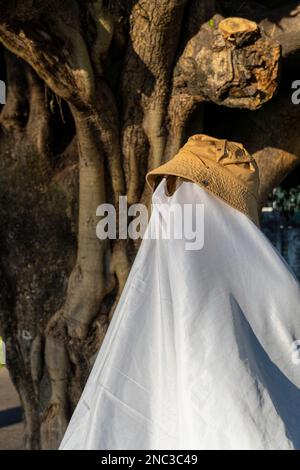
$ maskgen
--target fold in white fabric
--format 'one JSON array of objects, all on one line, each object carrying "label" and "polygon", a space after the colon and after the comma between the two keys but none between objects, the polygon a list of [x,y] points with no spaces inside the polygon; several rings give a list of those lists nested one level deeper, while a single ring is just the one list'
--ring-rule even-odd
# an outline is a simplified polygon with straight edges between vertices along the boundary
[{"label": "fold in white fabric", "polygon": [[[300,296],[299,283],[285,261],[256,225],[244,215],[194,183],[183,182],[171,197],[165,196],[165,178],[153,193],[154,206],[147,230],[162,228],[173,205],[204,204],[204,244],[200,250],[186,249],[188,239],[143,239],[126,284],[84,390],[61,443],[60,449],[107,449],[111,450],[154,449],[300,449],[300,366],[296,349],[300,334]],[[195,224],[196,210],[191,216]]]}]

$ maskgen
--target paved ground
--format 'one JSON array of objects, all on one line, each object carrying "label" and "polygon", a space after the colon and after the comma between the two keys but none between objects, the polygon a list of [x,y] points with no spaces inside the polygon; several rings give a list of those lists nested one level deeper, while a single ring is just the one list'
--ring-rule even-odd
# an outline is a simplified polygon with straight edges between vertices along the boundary
[{"label": "paved ground", "polygon": [[19,422],[20,416],[20,402],[16,391],[10,380],[8,372],[6,368],[1,368],[0,371],[0,450],[19,450],[23,448],[23,424]]}]

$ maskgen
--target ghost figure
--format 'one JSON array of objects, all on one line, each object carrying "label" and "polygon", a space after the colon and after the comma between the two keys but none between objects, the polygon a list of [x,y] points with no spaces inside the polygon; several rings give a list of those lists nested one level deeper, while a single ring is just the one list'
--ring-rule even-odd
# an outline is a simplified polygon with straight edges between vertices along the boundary
[{"label": "ghost figure", "polygon": [[[153,207],[148,226],[116,309],[83,392],[60,445],[60,450],[92,449],[115,450],[242,449],[246,450],[300,449],[300,360],[297,347],[300,337],[300,293],[298,281],[283,258],[260,230],[257,211],[258,169],[255,161],[240,144],[199,134],[190,138],[173,159],[148,174],[146,178],[154,190],[152,197]],[[182,237],[152,236],[164,232],[174,205],[181,207],[183,224],[188,213],[188,222],[202,232],[203,243],[197,243],[195,249],[182,229]],[[183,211],[188,204],[193,210]],[[199,212],[195,209],[199,206],[204,209]]]}]

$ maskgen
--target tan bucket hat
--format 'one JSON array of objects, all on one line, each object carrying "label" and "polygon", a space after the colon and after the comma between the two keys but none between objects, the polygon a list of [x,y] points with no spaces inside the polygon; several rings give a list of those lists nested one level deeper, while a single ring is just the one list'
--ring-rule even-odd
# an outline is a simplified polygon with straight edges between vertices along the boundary
[{"label": "tan bucket hat", "polygon": [[223,200],[228,204],[246,215],[259,227],[258,204],[259,172],[257,164],[255,160],[247,151],[241,143],[216,138],[203,134],[195,134],[189,138],[185,144],[173,158],[164,164],[148,172],[146,176],[146,181],[153,190],[164,176],[168,177],[171,175],[191,181],[201,186]]}]

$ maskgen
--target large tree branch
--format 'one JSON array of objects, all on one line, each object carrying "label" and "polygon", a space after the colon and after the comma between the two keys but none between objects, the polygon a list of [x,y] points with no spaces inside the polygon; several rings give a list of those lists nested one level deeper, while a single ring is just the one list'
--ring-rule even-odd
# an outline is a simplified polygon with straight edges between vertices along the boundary
[{"label": "large tree branch", "polygon": [[166,154],[166,159],[171,158],[181,145],[185,126],[188,119],[199,102],[210,101],[220,105],[250,109],[254,110],[260,107],[273,96],[276,90],[278,81],[278,69],[280,57],[280,48],[277,42],[266,38],[264,34],[254,22],[240,18],[228,18],[224,20],[220,15],[215,15],[210,21],[201,25],[197,34],[193,36],[187,44],[174,70],[173,81],[173,89],[168,112],[170,125],[169,139]]},{"label": "large tree branch", "polygon": [[283,6],[273,8],[269,5],[264,5],[260,2],[253,0],[249,0],[242,2],[239,0],[221,0],[218,6],[224,16],[228,16],[237,15],[257,22],[270,38],[276,40],[281,44],[283,58],[299,50],[300,48],[300,8],[298,0],[288,2]]},{"label": "large tree branch", "polygon": [[300,7],[299,2],[295,7],[295,1],[291,4],[288,4],[281,8],[267,15],[267,17],[260,21],[260,25],[265,31],[269,37],[278,41],[281,45],[283,58],[295,52],[300,50]]},{"label": "large tree branch", "polygon": [[162,160],[166,138],[166,133],[164,127],[170,83],[170,78],[180,34],[182,19],[186,0],[151,1],[147,0],[139,0],[133,8],[130,18],[130,40],[125,59],[125,65],[122,72],[121,89],[124,110],[123,121],[122,149],[125,160],[125,171],[127,183],[127,194],[129,203],[135,202],[139,197],[141,190],[140,168],[147,170],[147,166],[158,166]]},{"label": "large tree branch", "polygon": [[265,204],[272,189],[279,185],[286,177],[300,162],[300,153],[296,154],[278,148],[270,147],[265,147],[265,148],[254,153],[254,156],[258,163],[261,177],[259,196],[260,205],[261,207]]},{"label": "large tree branch", "polygon": [[[29,27],[12,24],[0,23],[0,39],[4,45],[16,55],[22,58],[34,68],[37,73],[56,94],[67,101],[75,104],[81,101],[85,102],[89,102],[93,96],[94,87],[93,76],[86,46],[82,37],[75,26],[61,25],[61,29],[60,33],[63,41],[59,40],[54,36],[52,39],[47,32],[41,30],[33,32]],[[58,33],[60,21],[58,18],[56,24],[56,28],[52,28]]]}]

